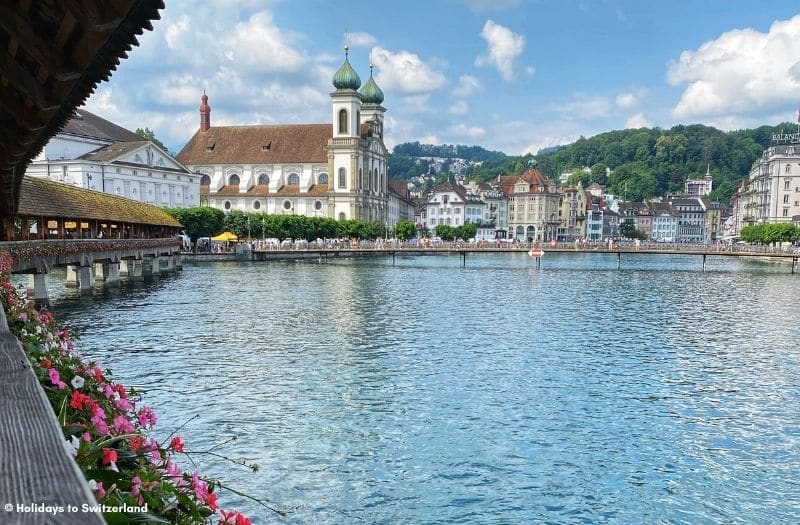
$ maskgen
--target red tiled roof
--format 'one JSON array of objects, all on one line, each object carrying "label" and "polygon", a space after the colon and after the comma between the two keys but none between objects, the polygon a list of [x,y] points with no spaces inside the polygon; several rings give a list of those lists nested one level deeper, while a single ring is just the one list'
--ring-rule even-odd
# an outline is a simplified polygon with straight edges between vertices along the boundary
[{"label": "red tiled roof", "polygon": [[332,124],[299,124],[297,125],[265,125],[212,127],[206,132],[197,131],[176,157],[181,164],[190,165],[233,164],[272,164],[309,162],[314,163],[327,163],[327,142],[332,136]]}]

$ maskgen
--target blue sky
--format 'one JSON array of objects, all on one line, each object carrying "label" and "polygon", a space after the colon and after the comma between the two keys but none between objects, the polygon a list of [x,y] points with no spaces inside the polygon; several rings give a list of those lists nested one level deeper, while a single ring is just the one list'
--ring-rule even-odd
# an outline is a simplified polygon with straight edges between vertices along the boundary
[{"label": "blue sky", "polygon": [[343,47],[347,31],[351,63],[365,83],[372,60],[376,81],[385,93],[387,146],[408,141],[478,145],[516,155],[615,129],[701,123],[728,130],[796,120],[800,101],[800,7],[795,0],[742,1],[556,0],[350,0],[208,0],[204,2],[169,0],[153,30],[140,37],[141,44],[89,101],[86,108],[127,128],[148,127],[176,153],[198,128],[200,95],[206,90],[212,110],[212,125],[330,122],[331,77],[344,60]]}]

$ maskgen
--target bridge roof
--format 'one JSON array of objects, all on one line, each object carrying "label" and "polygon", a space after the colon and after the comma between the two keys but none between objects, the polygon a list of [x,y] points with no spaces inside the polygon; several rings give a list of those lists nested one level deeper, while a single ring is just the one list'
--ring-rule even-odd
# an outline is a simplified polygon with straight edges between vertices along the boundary
[{"label": "bridge roof", "polygon": [[67,123],[76,108],[86,100],[101,80],[105,80],[138,41],[136,35],[142,34],[144,29],[152,29],[151,20],[160,18],[158,10],[164,8],[164,0],[116,0],[112,2],[99,2],[95,0],[60,0],[56,2],[3,2],[0,12],[0,59],[3,80],[0,84],[0,215],[13,215],[17,208],[24,171],[27,165],[41,150],[45,143]]},{"label": "bridge roof", "polygon": [[180,223],[162,208],[129,199],[35,177],[23,177],[21,186],[19,214],[34,217],[57,217],[77,219],[103,220],[113,222],[140,224],[158,226],[181,227]]}]

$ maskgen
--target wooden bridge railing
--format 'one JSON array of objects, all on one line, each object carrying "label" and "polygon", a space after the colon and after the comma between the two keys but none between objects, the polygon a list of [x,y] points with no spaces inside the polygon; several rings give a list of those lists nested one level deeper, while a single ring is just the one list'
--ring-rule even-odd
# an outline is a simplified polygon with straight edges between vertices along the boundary
[{"label": "wooden bridge railing", "polygon": [[91,511],[97,504],[82,473],[64,447],[65,440],[52,408],[17,339],[9,331],[5,315],[0,307],[0,523],[33,524],[50,523],[84,525],[105,524],[101,513]]}]

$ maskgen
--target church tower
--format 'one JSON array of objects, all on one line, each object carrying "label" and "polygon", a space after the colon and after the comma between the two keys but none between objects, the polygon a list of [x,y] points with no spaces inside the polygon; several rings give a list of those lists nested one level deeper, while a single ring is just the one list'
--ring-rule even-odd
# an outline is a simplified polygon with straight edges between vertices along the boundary
[{"label": "church tower", "polygon": [[374,122],[372,131],[378,137],[383,138],[383,127],[385,108],[381,105],[384,99],[384,95],[382,91],[375,82],[373,76],[373,65],[370,63],[370,77],[362,88],[360,92],[362,100],[362,124],[370,121]]},{"label": "church tower", "polygon": [[335,74],[332,81],[336,91],[331,94],[332,99],[333,117],[333,138],[358,138],[360,134],[359,126],[361,118],[361,97],[357,91],[361,85],[361,80],[350,64],[348,58],[349,48],[345,45],[345,60],[343,64]]},{"label": "church tower", "polygon": [[207,132],[210,128],[210,117],[211,109],[208,103],[208,97],[204,91],[201,97],[201,104],[199,109],[200,113],[200,132]]}]

